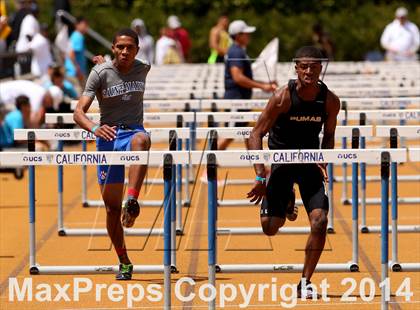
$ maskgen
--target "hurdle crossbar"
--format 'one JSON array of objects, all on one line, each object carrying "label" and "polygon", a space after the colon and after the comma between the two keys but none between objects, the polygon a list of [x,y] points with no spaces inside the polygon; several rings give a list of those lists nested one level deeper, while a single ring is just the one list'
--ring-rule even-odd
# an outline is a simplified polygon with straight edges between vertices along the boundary
[{"label": "hurdle crossbar", "polygon": [[[184,122],[208,122],[210,116],[212,116],[215,122],[255,122],[262,112],[242,112],[239,114],[236,112],[162,112],[160,113],[144,113],[144,123],[160,123],[177,122],[179,116],[182,116]],[[399,110],[367,110],[363,112],[356,110],[349,110],[345,111],[341,110],[338,115],[338,120],[359,120],[362,112],[368,120],[420,120],[420,109],[407,109]],[[73,115],[72,113],[46,113],[46,123],[56,124],[60,116],[64,124],[74,124]],[[99,113],[86,113],[87,117],[94,122],[99,122]]]},{"label": "hurdle crossbar", "polygon": [[[146,113],[149,110],[158,110],[162,111],[167,110],[177,110],[184,109],[188,106],[190,109],[197,110],[217,108],[218,109],[264,109],[267,104],[267,99],[249,99],[245,100],[239,99],[164,99],[160,100],[144,100],[143,104],[143,108]],[[354,109],[405,108],[413,104],[420,104],[420,97],[392,97],[370,98],[353,98],[341,98],[341,102],[346,102],[348,107]],[[74,110],[77,104],[78,100],[72,100],[71,103],[72,110]],[[97,99],[96,101],[95,99],[90,107],[99,108]]]},{"label": "hurdle crossbar", "polygon": [[[374,88],[370,87],[360,88],[337,88],[332,90],[340,97],[383,97],[418,96],[419,92],[418,87],[380,87]],[[188,89],[172,91],[174,90],[145,90],[144,99],[146,100],[171,98],[176,99],[189,99],[187,98],[204,99],[219,98],[223,97],[225,90],[216,88],[218,89],[204,89],[200,90]],[[264,92],[257,89],[252,95],[256,98],[270,98],[271,93]]]},{"label": "hurdle crossbar", "polygon": [[[35,133],[36,140],[45,140],[68,141],[89,141],[96,140],[96,136],[92,133],[88,131],[81,129],[14,129],[14,140],[27,140],[28,133],[31,132]],[[150,138],[154,141],[168,141],[169,133],[174,131],[179,139],[184,139],[189,138],[190,134],[190,129],[186,127],[182,127],[178,128],[150,128],[145,131],[150,134]]]},{"label": "hurdle crossbar", "polygon": [[[66,141],[70,140],[75,141],[89,141],[96,140],[96,136],[91,132],[81,129],[14,129],[14,140],[27,140],[27,136],[29,132],[35,133],[36,140],[45,140]],[[232,128],[228,127],[205,127],[205,128],[196,128],[196,139],[207,139],[211,130],[215,130],[220,138],[239,139],[248,139],[253,127],[236,127]],[[188,127],[177,127],[173,128],[151,128],[146,130],[150,135],[152,140],[167,141],[169,136],[170,132],[175,132],[178,139],[185,139],[189,138],[191,129]],[[337,126],[335,134],[336,137],[351,137],[353,128],[358,128],[362,137],[363,136],[370,137],[373,133],[373,126]]]},{"label": "hurdle crossbar", "polygon": [[[390,154],[393,162],[405,162],[407,159],[407,149],[345,149],[341,150],[331,149],[315,150],[252,150],[244,151],[240,150],[224,151],[144,151],[118,152],[0,152],[0,166],[15,165],[19,166],[34,165],[97,165],[105,164],[108,165],[150,165],[162,166],[162,161],[164,156],[169,153],[172,155],[174,164],[185,164],[190,163],[194,165],[207,164],[206,154],[215,153],[218,166],[227,166],[242,167],[258,163],[262,164],[285,163],[289,164],[298,163],[350,163],[354,162],[363,163],[374,163],[380,156],[381,152],[388,151]],[[420,158],[415,152],[419,148],[408,148],[408,155],[415,160]]]}]

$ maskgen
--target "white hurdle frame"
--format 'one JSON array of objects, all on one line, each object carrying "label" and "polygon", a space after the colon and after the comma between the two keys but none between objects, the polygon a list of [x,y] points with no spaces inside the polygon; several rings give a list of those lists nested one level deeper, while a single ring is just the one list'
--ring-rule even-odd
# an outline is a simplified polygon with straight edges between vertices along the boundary
[{"label": "white hurdle frame", "polygon": [[[15,140],[25,140],[29,132],[34,132],[36,140],[80,140],[85,141],[94,140],[95,136],[91,133],[82,129],[45,129],[29,130],[21,129],[15,131]],[[106,229],[97,229],[67,228],[64,225],[63,210],[63,203],[62,168],[59,167],[59,185],[58,222],[58,232],[60,236],[77,235],[75,236],[107,235]],[[248,138],[252,128],[248,127],[238,128],[196,128],[196,139],[204,139],[208,138],[209,130],[216,130],[221,138],[227,138],[244,139]],[[185,138],[190,136],[189,128],[152,128],[148,131],[153,139],[163,140],[168,137],[171,131],[176,132],[179,138]],[[336,130],[336,135],[351,137],[354,128],[358,128],[362,136],[372,136],[372,126],[359,126],[349,127],[338,126]],[[234,234],[262,234],[261,228],[221,228],[219,233],[223,234],[228,232]],[[154,235],[162,233],[162,229],[126,229],[126,235]],[[219,206],[235,206],[252,205],[248,200],[237,200],[223,201],[219,201]],[[304,234],[308,232],[308,227],[294,227],[292,228],[285,228],[278,233],[300,233]],[[330,206],[328,230],[330,233],[334,232],[333,205],[333,200],[330,199]],[[179,233],[182,226],[182,222],[181,218],[182,214],[180,210],[182,205],[178,199],[177,208],[177,227],[176,232]],[[161,206],[163,202],[159,201],[142,201],[142,204],[146,206]],[[94,203],[90,203],[99,206],[104,204],[100,202]],[[330,197],[334,194],[329,186]],[[297,204],[303,204],[299,200]]]},{"label": "white hurdle frame", "polygon": [[[346,104],[343,104],[343,110],[340,111],[339,120],[342,121],[342,125],[346,125],[349,120],[362,122],[366,123],[367,120],[372,121],[384,120],[385,121],[416,121],[420,120],[420,109],[408,109],[398,110],[394,109],[386,110],[365,110],[361,111],[353,110],[348,110]],[[347,175],[347,164],[343,163],[343,176],[340,178],[336,178],[335,181],[343,181],[342,199],[342,203],[346,205],[351,205],[351,199],[348,198],[347,189],[347,182],[352,180]],[[362,189],[362,195],[363,203],[368,204],[379,204],[381,203],[380,199],[376,198],[363,199],[365,189]],[[416,199],[400,199],[399,202],[408,204],[416,203]],[[342,147],[346,149],[347,145],[346,138],[342,138]],[[402,180],[407,181],[418,178],[418,176],[415,176],[413,177],[406,177]],[[363,138],[361,142],[361,147],[364,149],[365,141]],[[364,169],[364,164],[361,164],[361,169]],[[374,178],[371,179],[375,181],[380,179]]]},{"label": "white hurdle frame", "polygon": [[[345,111],[341,110],[338,115],[338,120],[359,120],[361,112],[365,114],[368,120],[420,120],[420,109],[406,109],[402,110],[396,109],[391,109],[389,110],[368,110],[364,111],[352,110]],[[261,112],[242,112],[239,114],[236,112],[182,112],[183,120],[185,122],[193,122],[204,123],[208,122],[209,116],[212,116],[215,122],[255,122],[258,118]],[[144,122],[148,123],[152,122],[157,123],[175,123],[180,112],[172,112],[150,113],[146,112],[144,115]],[[56,124],[60,116],[63,120],[63,124],[75,124],[72,113],[46,113],[46,124]],[[92,121],[99,122],[99,113],[86,113],[87,117]]]},{"label": "white hurdle frame", "polygon": [[[332,88],[330,89],[340,97],[390,97],[413,96],[419,96],[419,91],[417,86],[409,86],[407,87],[379,87],[371,88],[373,87],[355,88]],[[169,98],[180,99],[201,99],[222,98],[226,90],[218,88],[213,89],[178,89],[175,91],[171,89],[170,91],[162,90],[146,90],[144,96],[144,100],[153,100]],[[256,90],[252,95],[256,98],[264,98],[268,99],[271,95],[271,93],[264,92],[260,90]]]},{"label": "white hurdle frame", "polygon": [[[114,265],[90,266],[86,265],[56,266],[41,265],[37,263],[36,254],[36,215],[35,182],[35,166],[39,164],[49,164],[52,158],[66,158],[66,154],[61,153],[39,152],[35,152],[35,138],[33,133],[28,133],[28,148],[29,152],[2,152],[0,155],[0,167],[7,165],[7,162],[13,162],[17,165],[21,166],[29,164],[29,219],[30,226],[29,233],[29,272],[31,275],[46,274],[101,274],[116,273],[119,267]],[[173,166],[172,155],[168,152],[162,152],[161,156],[164,172],[165,186],[164,193],[165,197],[164,202],[164,231],[163,235],[164,241],[163,264],[159,265],[133,265],[133,273],[148,273],[158,274],[163,273],[164,277],[164,309],[169,310],[171,307],[171,272],[175,272],[171,265],[173,253],[175,250],[171,241],[172,234],[171,229],[171,222],[173,213],[175,213],[174,206],[171,200]],[[79,155],[85,158],[94,158],[94,154],[87,155],[79,152]],[[86,160],[83,164],[96,165],[99,163]],[[59,165],[66,165],[65,161]],[[119,161],[125,165],[124,160]],[[120,156],[125,155],[120,152]]]},{"label": "white hurdle frame", "polygon": [[[197,128],[197,138],[206,138],[208,135],[209,129],[217,133],[217,137],[228,139],[236,139],[240,138],[245,139],[249,138],[252,128],[250,127],[220,128],[215,127],[211,128]],[[354,134],[354,130],[357,130],[357,140],[360,137],[369,137],[373,136],[373,126],[337,126],[335,133],[336,137],[347,137],[352,138]],[[243,235],[262,234],[262,229],[259,227],[223,227],[218,230],[218,234],[230,234]],[[329,202],[328,225],[327,229],[329,233],[334,233],[334,213],[333,190],[333,184],[328,184],[328,189],[327,187]],[[218,207],[238,207],[255,206],[250,201],[245,199],[237,200],[228,199],[230,200],[217,200]],[[278,234],[306,234],[310,231],[308,227],[283,227],[279,229]],[[301,200],[296,200],[296,205],[301,205],[303,204]],[[332,175],[332,168],[330,164],[329,171]],[[332,180],[333,176],[331,175],[328,177]],[[217,145],[217,143],[208,143],[210,144]]]},{"label": "white hurdle frame", "polygon": [[[95,136],[88,132],[81,129],[40,129],[34,131],[38,140],[72,140],[83,139],[83,141],[94,140]],[[249,137],[250,132],[252,128],[248,127],[227,128],[224,127],[220,128],[196,128],[196,139],[206,139],[210,130],[215,130],[221,138],[245,139]],[[181,138],[185,138],[189,136],[189,128],[151,128],[149,131],[154,139],[163,140],[168,137],[171,130],[175,131]],[[66,229],[63,224],[62,211],[59,214],[59,234],[64,235],[106,235],[106,230],[101,230],[93,231],[89,229]],[[361,137],[368,137],[372,136],[372,126],[337,126],[336,136],[341,137],[351,137],[352,129],[358,128],[360,133]],[[247,228],[243,230],[236,228],[231,229],[227,228],[222,228],[219,233],[224,234],[228,233],[237,234],[261,234],[261,228]],[[225,201],[219,201],[219,206],[246,206],[252,205],[248,200],[231,200]],[[140,229],[142,230],[127,230],[127,234],[132,235],[139,235],[160,234],[161,230]],[[362,202],[362,232],[365,232],[366,213],[365,194],[362,193],[361,204]],[[15,130],[15,140],[25,140],[29,130]],[[293,227],[282,231],[279,233],[308,233],[307,227],[301,229]],[[411,133],[410,137],[416,137],[416,126],[399,126],[406,132]],[[331,200],[330,205],[331,209],[329,221],[329,232],[333,232],[333,204]],[[417,226],[412,226],[408,227],[401,227],[401,232],[407,232],[420,230]],[[162,201],[152,201],[152,204],[145,200],[144,205],[161,206]],[[372,231],[379,232],[379,226],[372,227]],[[59,199],[59,210],[62,209],[62,199]],[[380,126],[377,128],[389,128],[393,126]],[[298,199],[297,204],[303,204]],[[96,205],[103,205],[99,201]],[[179,202],[176,209],[180,208]],[[381,138],[386,135],[380,134]],[[329,195],[332,196],[332,190]]]},{"label": "white hurdle frame", "polygon": [[[64,141],[87,141],[96,140],[96,136],[86,130],[80,129],[16,129],[14,132],[14,140],[27,140],[29,132],[34,135],[35,140],[53,140],[61,142]],[[85,228],[66,228],[64,224],[63,197],[63,167],[58,165],[58,236],[108,236],[107,229]],[[171,134],[174,134],[173,139],[177,140],[189,137],[189,128],[184,128],[151,128],[146,130],[154,141],[171,141]],[[160,235],[164,232],[162,228],[155,228],[132,228],[128,229],[124,228],[125,235],[132,236],[141,236]],[[177,228],[182,227],[182,201],[178,199],[176,203],[176,218],[174,219],[177,223],[177,227],[173,227],[172,235],[183,233]],[[143,207],[162,207],[164,200],[142,200],[139,204]],[[89,201],[91,206],[103,207],[103,201]],[[173,268],[176,268],[176,258],[173,258]],[[173,146],[175,148],[176,142]]]},{"label": "white hurdle frame", "polygon": [[[190,167],[186,166],[186,176],[183,180],[182,177],[178,177],[179,181],[177,183],[177,202],[178,206],[184,206],[188,207],[190,204],[190,199],[189,188],[191,180],[190,179]],[[183,112],[179,112],[174,118],[176,120],[177,128],[176,130],[178,134],[179,138],[177,142],[177,148],[182,150],[183,141],[184,139],[186,148],[191,148],[190,140],[193,137],[185,135],[191,132],[187,128],[181,129],[183,125]],[[82,130],[79,131],[75,129],[73,132],[69,132],[63,131],[63,134],[59,135],[62,136],[63,140],[82,140],[82,150],[87,151],[86,141],[95,140],[95,136]],[[84,207],[102,207],[103,203],[102,200],[89,200],[87,197],[87,167],[82,164],[82,203]],[[51,113],[53,114],[46,113],[46,123],[62,125],[63,124],[75,124],[72,120],[72,113]],[[146,130],[149,132],[153,131],[155,138],[165,141],[165,136],[168,132],[169,128],[152,128]],[[182,234],[182,209],[177,206],[177,234]],[[141,202],[141,205],[149,207],[157,207],[161,206],[162,202],[157,200],[149,200]],[[163,184],[163,181],[158,179],[150,179],[146,178],[144,182],[146,184]],[[182,176],[182,169],[178,165],[176,169],[178,175]],[[178,104],[181,104],[185,101],[176,100],[172,100]],[[182,188],[184,188],[185,194],[184,192],[185,199],[183,200]],[[155,121],[151,120],[154,123],[163,123],[159,120]],[[51,137],[52,140],[58,140],[57,137]],[[42,133],[44,137],[46,136],[50,137],[48,134]],[[152,234],[160,233],[158,231],[153,231]],[[189,108],[185,102],[185,108]],[[85,234],[87,232],[83,231],[81,233]],[[70,137],[65,137],[69,135],[70,133]],[[97,232],[101,234],[104,232]]]},{"label": "white hurdle frame", "polygon": [[[162,111],[169,110],[184,110],[187,104],[190,108],[190,109],[200,111],[204,109],[210,109],[214,108],[221,109],[264,109],[267,104],[267,99],[248,99],[244,100],[240,99],[158,99],[156,100],[144,100],[143,105],[144,111],[148,113],[148,110],[158,110]],[[346,103],[349,109],[373,109],[406,108],[413,104],[418,105],[420,104],[420,97],[388,97],[366,98],[341,98],[341,101]],[[74,110],[77,104],[78,100],[71,100],[71,109]],[[91,107],[98,108],[98,101],[94,100]]]},{"label": "white hurdle frame", "polygon": [[[207,154],[207,177],[209,181],[208,193],[208,276],[210,284],[216,286],[216,273],[299,273],[303,271],[303,264],[217,264],[217,257],[217,170],[218,156],[217,152]],[[389,175],[389,161],[399,162],[395,155],[387,150],[384,150],[380,152],[381,172],[382,178],[387,181],[382,181],[382,193],[386,196],[382,202],[382,222],[381,249],[382,255],[381,259],[382,281],[388,277],[388,226],[387,222],[388,216],[388,181],[386,178],[386,167],[388,167],[388,177]],[[319,272],[355,272],[359,271],[358,260],[358,207],[356,203],[353,207],[352,261],[345,263],[330,263],[318,264],[315,270]],[[385,310],[387,303],[387,292],[383,288],[381,300]],[[358,163],[366,162],[357,156],[351,160],[352,166],[357,168]],[[215,309],[215,300],[209,301],[209,309]],[[295,161],[291,160],[287,163],[299,164],[301,161]],[[261,160],[252,160],[254,164],[256,162],[261,163]],[[214,139],[217,134],[212,134],[212,139]],[[346,150],[338,150],[341,152],[349,152]],[[358,154],[359,150],[352,150]],[[357,194],[357,187],[354,187]],[[336,160],[335,163],[341,162]]]},{"label": "white hurdle frame", "polygon": [[[397,175],[397,165],[391,162],[391,184],[396,187],[393,193],[395,196],[392,195],[390,200],[392,204],[392,226],[389,227],[392,232],[392,237],[393,241],[392,244],[393,262],[397,262],[397,233],[416,233],[420,232],[420,225],[398,225],[398,215],[397,208],[401,200],[410,200],[416,203],[420,203],[420,197],[398,198],[397,183],[397,179],[400,181]],[[375,136],[389,138],[390,140],[391,148],[396,148],[398,143],[397,138],[420,138],[420,126],[413,125],[395,126],[390,125],[386,126],[375,126],[376,133]],[[366,226],[366,204],[362,204],[362,223],[360,228],[362,233],[378,233],[382,230],[379,225],[375,226]],[[393,135],[393,130],[395,131]]]},{"label": "white hurdle frame", "polygon": [[[261,163],[265,164],[276,163],[326,163],[330,162],[341,163],[345,162],[358,163],[373,163],[378,162],[384,152],[389,153],[391,162],[407,162],[407,149],[344,149],[342,150],[299,150],[265,151],[175,151],[170,153],[174,164],[208,164],[207,154],[214,154],[219,165],[243,167],[251,163]],[[163,151],[151,151],[147,152],[68,152],[64,153],[56,152],[6,152],[0,153],[0,166],[15,165],[76,165],[87,164],[91,165],[104,164],[153,164],[158,165],[168,153]],[[299,272],[303,269],[301,264],[284,264],[266,265],[219,265],[217,269],[214,265],[212,270],[222,272]],[[353,220],[353,242],[353,260],[347,263],[331,264],[318,264],[317,271],[358,271],[358,217],[357,208],[354,208],[355,216]],[[36,267],[37,272],[49,272],[47,269],[39,269],[35,264],[34,216],[31,225],[31,268]],[[79,272],[112,272],[113,268],[103,269],[88,269],[84,268],[72,267],[62,272],[68,273]],[[409,149],[410,159],[414,161],[420,161],[420,154],[419,149]],[[58,268],[52,268],[50,272],[56,272]],[[135,156],[126,157],[128,153]],[[33,189],[30,195],[34,195]],[[402,268],[410,268],[402,265]],[[216,228],[213,233],[216,234]]]},{"label": "white hurdle frame", "polygon": [[[370,110],[362,111],[345,109],[340,111],[338,118],[339,121],[343,121],[343,125],[346,125],[348,120],[360,120],[362,113],[369,120],[402,120],[407,121],[420,119],[420,109],[407,109],[401,110],[397,109],[389,110]],[[261,112],[241,112],[240,114],[233,112],[183,112],[183,117],[185,122],[208,122],[209,117],[211,116],[215,122],[233,122],[237,121],[250,122],[255,122],[258,118]],[[144,113],[144,122],[176,122],[177,113],[170,112],[162,112],[157,115],[152,113]],[[58,117],[62,117],[64,123],[74,123],[72,116],[72,114],[46,114],[46,123],[56,123]],[[342,200],[344,204],[349,204],[351,203],[347,197],[347,174],[346,163],[343,166],[343,195]],[[87,113],[88,117],[95,121],[99,121],[99,114],[95,113]],[[379,203],[378,199],[367,199],[366,204],[377,204]],[[401,200],[401,203],[412,203],[412,200]],[[345,138],[343,138],[343,148],[346,147]]]}]

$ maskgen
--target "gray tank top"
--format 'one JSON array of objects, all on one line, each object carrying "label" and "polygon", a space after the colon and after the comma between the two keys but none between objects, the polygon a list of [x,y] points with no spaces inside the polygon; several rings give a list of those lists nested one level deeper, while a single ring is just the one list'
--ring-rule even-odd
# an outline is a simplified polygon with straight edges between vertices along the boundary
[{"label": "gray tank top", "polygon": [[83,95],[93,98],[96,96],[99,102],[100,114],[100,124],[106,124],[112,126],[121,124],[130,125],[143,125],[143,98],[145,87],[146,76],[150,69],[151,65],[136,59],[132,68],[126,75],[119,72],[112,62],[106,62],[93,67],[88,78]]}]

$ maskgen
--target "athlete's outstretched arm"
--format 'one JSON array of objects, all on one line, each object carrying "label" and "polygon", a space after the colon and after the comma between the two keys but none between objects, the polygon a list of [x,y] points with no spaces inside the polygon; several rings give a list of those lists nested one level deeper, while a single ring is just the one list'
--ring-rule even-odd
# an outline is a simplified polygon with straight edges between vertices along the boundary
[{"label": "athlete's outstretched arm", "polygon": [[324,132],[322,141],[321,146],[322,149],[333,149],[335,142],[335,132],[337,121],[337,116],[339,112],[340,108],[340,101],[338,97],[333,93],[329,91],[327,97],[327,103],[326,101],[327,108],[326,110],[327,114],[327,118],[324,124]]},{"label": "athlete's outstretched arm", "polygon": [[[262,150],[262,140],[263,138],[274,124],[280,114],[288,111],[290,107],[290,95],[287,87],[283,87],[283,88],[275,92],[273,96],[269,100],[268,104],[262,112],[257,121],[250,135],[248,143],[248,148],[251,150]],[[265,172],[264,165],[260,164],[255,165],[255,170],[258,176],[265,177]]]},{"label": "athlete's outstretched arm", "polygon": [[[258,119],[256,124],[251,133],[248,143],[248,148],[252,150],[262,150],[262,140],[272,126],[273,126],[279,115],[288,111],[290,107],[290,95],[287,87],[284,87],[273,95]],[[265,182],[258,181],[256,180],[253,187],[250,192],[247,193],[247,198],[249,198],[251,202],[258,204],[266,194],[266,187]],[[254,167],[257,176],[264,178],[266,177],[265,167],[264,164],[255,164]]]}]

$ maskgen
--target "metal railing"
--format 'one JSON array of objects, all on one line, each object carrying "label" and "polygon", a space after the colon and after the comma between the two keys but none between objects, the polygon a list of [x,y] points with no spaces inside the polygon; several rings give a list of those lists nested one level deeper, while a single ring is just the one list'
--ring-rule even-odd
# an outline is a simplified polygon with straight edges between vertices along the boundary
[{"label": "metal railing", "polygon": [[[100,34],[89,27],[87,31],[87,35],[103,46],[109,50],[111,50],[112,44],[111,42],[106,39],[101,35]],[[56,14],[56,17],[63,18],[67,20],[74,25],[75,23],[76,25],[77,18],[72,15],[68,12],[63,10],[58,10]],[[94,55],[93,53],[87,50],[85,52],[85,57],[91,60]]]}]

